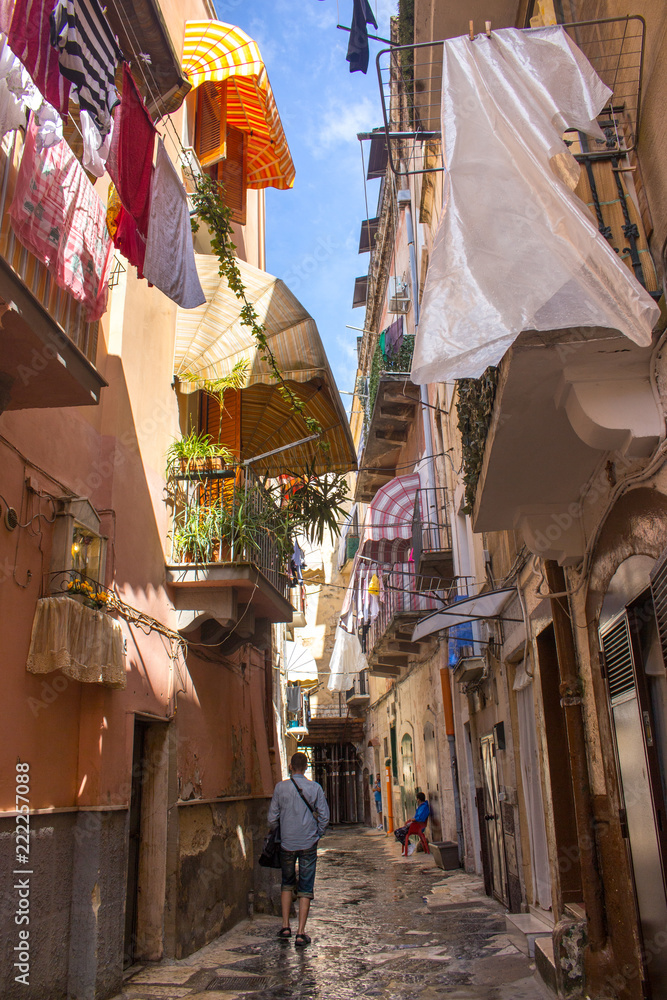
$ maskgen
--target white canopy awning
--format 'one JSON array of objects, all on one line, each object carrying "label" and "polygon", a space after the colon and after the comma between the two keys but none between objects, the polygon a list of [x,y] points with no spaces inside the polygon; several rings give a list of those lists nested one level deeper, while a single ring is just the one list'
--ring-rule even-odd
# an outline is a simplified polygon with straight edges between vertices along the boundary
[{"label": "white canopy awning", "polygon": [[498,615],[511,596],[516,594],[516,588],[508,588],[500,590],[488,592],[460,600],[419,621],[414,630],[412,638],[413,642],[439,631],[476,620],[494,618]]},{"label": "white canopy awning", "polygon": [[299,642],[285,641],[286,676],[288,681],[310,684],[318,682],[318,674],[317,665],[312,653]]}]

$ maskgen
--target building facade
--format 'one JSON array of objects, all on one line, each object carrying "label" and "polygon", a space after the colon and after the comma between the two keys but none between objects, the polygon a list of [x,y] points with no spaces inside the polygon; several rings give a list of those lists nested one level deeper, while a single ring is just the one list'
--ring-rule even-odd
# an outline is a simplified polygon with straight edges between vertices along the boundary
[{"label": "building facade", "polygon": [[[286,287],[264,271],[264,187],[290,188],[295,173],[262,58],[253,40],[233,26],[218,23],[213,6],[201,0],[163,7],[150,2],[106,12],[149,115],[155,121],[199,229],[175,271],[191,258],[207,302],[187,309],[140,278],[123,251],[115,249],[106,311],[92,324],[67,288],[58,288],[43,262],[18,243],[8,216],[24,139],[22,130],[7,133],[2,144],[1,359],[0,471],[2,500],[0,607],[7,679],[0,742],[4,764],[1,827],[4,875],[2,996],[105,998],[121,991],[123,969],[133,963],[188,955],[251,911],[272,909],[275,886],[255,864],[266,829],[266,809],[284,762],[280,658],[285,626],[293,617],[278,492],[263,487],[285,469],[320,474],[305,419],[327,422],[331,468],[346,472],[355,463],[344,414],[314,322]],[[289,426],[272,374],[259,364],[256,343],[240,325],[241,304],[220,276],[204,214],[193,198],[203,176],[223,182],[243,294],[266,332],[273,337],[295,405]],[[216,348],[221,336],[234,337],[239,350],[226,369]],[[104,174],[89,197],[106,203],[109,179]],[[27,892],[11,873],[23,859]],[[249,57],[240,69],[230,54],[237,49]],[[270,456],[287,452],[290,460],[272,465]],[[293,324],[305,332],[305,345],[294,339]],[[30,954],[15,966],[15,946]],[[76,150],[76,129],[65,135]]]},{"label": "building facade", "polygon": [[[374,165],[373,144],[384,147],[383,187],[373,228],[369,274],[357,280],[355,299],[366,306],[357,398],[367,413],[351,424],[360,447],[357,498],[367,502],[368,551],[380,536],[396,546],[379,570],[385,592],[365,643],[371,671],[393,667],[393,677],[372,683],[367,732],[377,738],[376,769],[386,758],[393,771],[397,815],[413,784],[408,770],[401,772],[401,728],[429,703],[438,712],[436,734],[445,743],[449,700],[455,780],[446,785],[447,754],[440,754],[439,774],[449,805],[444,812],[443,839],[459,839],[461,864],[484,875],[485,888],[508,908],[508,931],[525,949],[535,949],[536,964],[550,986],[564,996],[636,998],[663,995],[665,983],[665,869],[662,842],[665,650],[662,615],[664,561],[664,265],[666,181],[659,120],[666,83],[657,53],[665,27],[665,12],[655,3],[640,3],[630,12],[613,3],[506,3],[450,9],[420,1],[400,5],[392,39],[404,45],[378,55],[385,127],[360,138],[371,143],[368,178]],[[592,141],[574,126],[564,133],[575,164],[569,186],[589,211],[587,217],[634,279],[618,272],[616,319],[595,325],[526,323],[486,369],[447,360],[447,377],[431,379],[424,359],[448,356],[437,330],[459,314],[446,273],[461,261],[452,255],[438,271],[444,192],[462,232],[461,255],[487,249],[485,280],[494,268],[492,248],[517,219],[496,199],[477,232],[464,228],[464,209],[456,203],[457,161],[445,162],[440,115],[444,73],[453,71],[437,41],[471,35],[466,43],[493,52],[498,29],[546,27],[560,23],[612,93],[597,116],[602,138]],[[445,500],[437,523],[448,528],[451,565],[436,583],[422,571],[424,508],[416,503],[410,536],[413,566],[401,571],[407,586],[393,584],[401,565],[399,513],[373,519],[373,501],[396,476],[418,473],[418,490],[443,489]],[[493,178],[495,145],[470,132],[450,90],[443,99],[457,142],[468,143]],[[622,314],[636,299],[653,319],[640,346],[623,332]],[[401,308],[404,334],[416,334],[415,361],[386,349],[388,330]],[[382,646],[381,629],[398,619],[390,601],[412,604],[408,627]],[[530,294],[515,273],[510,285],[518,308],[529,309]],[[473,339],[486,321],[469,309],[467,334]],[[469,120],[484,98],[467,93]],[[538,225],[547,202],[537,201],[531,225]],[[501,303],[505,289],[498,283],[488,302]],[[420,693],[411,691],[421,670],[427,672]],[[512,249],[499,270],[511,274]],[[443,614],[429,622],[433,599]]]}]

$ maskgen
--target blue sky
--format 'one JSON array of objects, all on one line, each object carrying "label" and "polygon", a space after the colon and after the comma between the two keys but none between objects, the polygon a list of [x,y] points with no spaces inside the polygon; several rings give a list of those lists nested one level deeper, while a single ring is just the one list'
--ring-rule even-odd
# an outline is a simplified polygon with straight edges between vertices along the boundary
[{"label": "blue sky", "polygon": [[[382,45],[371,40],[368,74],[350,73],[346,57],[349,34],[336,29],[338,13],[342,24],[351,24],[352,0],[214,0],[220,20],[237,25],[257,41],[266,65],[296,169],[295,185],[291,191],[267,190],[267,270],[284,280],[317,322],[339,389],[352,390],[356,371],[356,331],[346,329],[346,325],[363,326],[364,308],[351,309],[354,278],[367,272],[369,254],[358,254],[360,226],[366,215],[360,147],[356,134],[382,124],[382,112],[374,58]],[[388,38],[390,15],[396,11],[396,0],[369,0],[379,23],[378,35]],[[380,181],[367,181],[369,217],[375,216]],[[342,396],[347,410],[352,397]],[[365,157],[370,144],[364,142]]]}]

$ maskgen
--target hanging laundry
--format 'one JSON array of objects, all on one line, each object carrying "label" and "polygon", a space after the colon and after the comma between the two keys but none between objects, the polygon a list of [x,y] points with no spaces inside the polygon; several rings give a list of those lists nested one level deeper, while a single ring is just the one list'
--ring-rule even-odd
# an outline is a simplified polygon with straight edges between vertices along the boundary
[{"label": "hanging laundry", "polygon": [[121,202],[115,187],[111,183],[107,203],[107,226],[115,247],[121,252],[128,262],[137,268],[138,278],[144,278],[143,272],[146,248],[146,240],[139,232],[135,221],[125,209]]},{"label": "hanging laundry", "polygon": [[350,73],[360,71],[366,74],[369,60],[368,31],[366,26],[371,23],[375,29],[379,28],[367,0],[353,0],[353,14],[349,41],[346,59],[350,64]]},{"label": "hanging laundry", "polygon": [[83,142],[83,165],[86,171],[101,179],[106,170],[106,162],[109,156],[110,146],[114,129],[113,118],[110,131],[105,138],[102,137],[91,114],[83,109],[80,112],[80,119]]},{"label": "hanging laundry", "polygon": [[403,317],[399,316],[385,331],[385,352],[388,357],[398,354],[402,346],[403,340]]},{"label": "hanging laundry", "polygon": [[289,714],[298,714],[301,708],[301,687],[297,684],[288,684],[286,688],[286,709]]},{"label": "hanging laundry", "polygon": [[14,131],[26,125],[26,115],[24,101],[10,89],[7,78],[9,73],[16,67],[29,79],[28,75],[11,50],[4,38],[0,45],[0,137],[4,136],[7,132]]},{"label": "hanging laundry", "polygon": [[166,151],[163,141],[159,138],[157,157],[152,183],[150,213],[144,271],[145,278],[183,308],[194,308],[206,302],[197,273],[194,255],[192,232],[186,191]]},{"label": "hanging laundry", "polygon": [[596,120],[612,94],[561,25],[525,30],[507,28],[480,35],[471,43],[467,35],[443,42],[442,105],[442,142],[446,166],[443,210],[431,251],[415,345],[411,377],[416,385],[479,376],[490,365],[496,366],[522,330],[547,331],[585,327],[618,330],[635,343],[647,347],[660,310],[600,232],[587,209],[573,192],[579,167],[561,138],[568,127],[583,132],[604,144],[606,138]]},{"label": "hanging laundry", "polygon": [[303,583],[303,570],[306,566],[305,559],[305,554],[299,545],[297,541],[294,541],[293,552],[291,559],[295,569],[295,574],[299,583]]},{"label": "hanging laundry", "polygon": [[141,234],[147,236],[150,205],[150,193],[156,130],[126,62],[123,68],[123,85],[121,103],[115,113],[113,135],[107,167],[110,176],[114,182],[123,206],[135,221]]},{"label": "hanging laundry", "polygon": [[10,28],[15,6],[15,0],[0,0],[0,32],[6,35]]},{"label": "hanging laundry", "polygon": [[47,266],[56,284],[86,306],[86,320],[90,322],[99,319],[106,309],[108,290],[107,282],[111,264],[112,244],[107,232],[104,207],[80,164],[64,139],[40,153],[36,148],[37,122],[32,118],[28,129],[13,201],[9,211],[15,234],[22,244]]},{"label": "hanging laundry", "polygon": [[12,50],[29,73],[35,85],[46,100],[50,104],[66,119],[68,113],[70,82],[61,75],[57,51],[51,47],[51,14],[53,10],[53,0],[17,0],[8,34],[8,40]]},{"label": "hanging laundry", "polygon": [[111,112],[119,100],[114,81],[116,68],[123,55],[98,0],[58,0],[51,17],[51,43],[58,52],[58,62],[62,76],[75,86],[80,107],[92,115],[102,136],[106,136],[111,126]]},{"label": "hanging laundry", "polygon": [[37,125],[35,136],[36,150],[41,153],[43,150],[55,145],[63,139],[63,123],[61,118],[57,111],[50,105],[46,102],[42,102],[39,108],[34,115]]}]

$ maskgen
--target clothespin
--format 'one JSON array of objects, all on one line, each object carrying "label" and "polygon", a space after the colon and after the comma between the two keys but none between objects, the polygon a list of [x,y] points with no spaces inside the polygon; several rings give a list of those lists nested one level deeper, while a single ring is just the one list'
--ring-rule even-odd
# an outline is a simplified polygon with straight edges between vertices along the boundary
[{"label": "clothespin", "polygon": [[470,19],[469,24],[469,37],[470,41],[474,41],[474,21]]},{"label": "clothespin", "polygon": [[485,31],[488,38],[491,38],[491,21],[487,20],[486,22],[485,20]]}]

